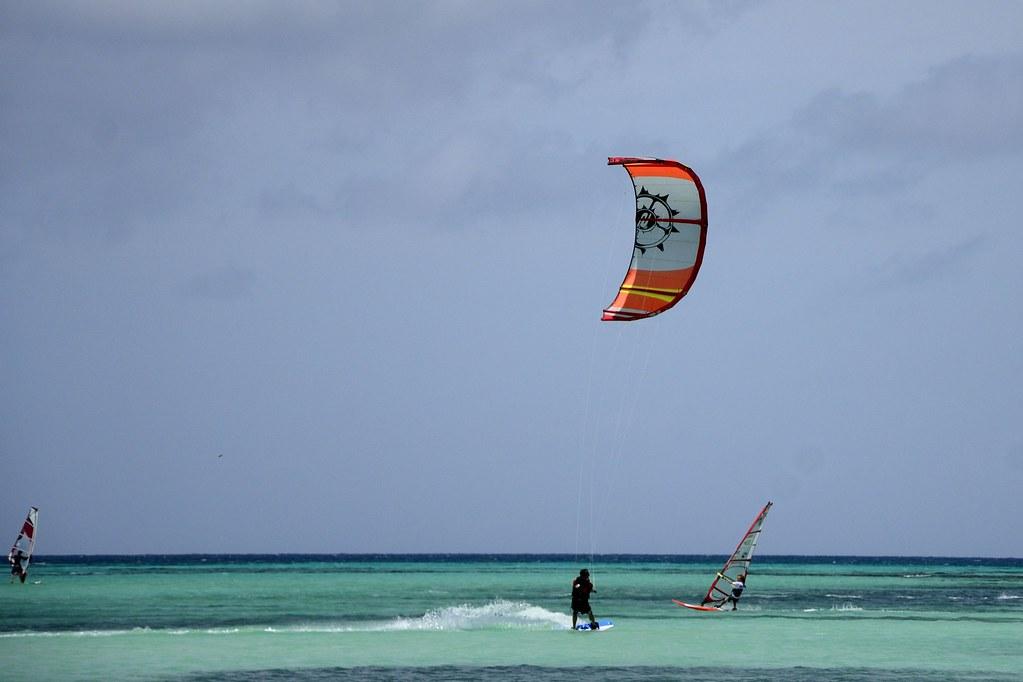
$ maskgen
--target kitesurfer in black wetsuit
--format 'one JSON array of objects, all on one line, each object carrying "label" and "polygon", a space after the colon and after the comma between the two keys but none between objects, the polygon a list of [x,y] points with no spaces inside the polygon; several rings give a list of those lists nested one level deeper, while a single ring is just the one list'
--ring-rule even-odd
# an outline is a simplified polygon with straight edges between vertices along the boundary
[{"label": "kitesurfer in black wetsuit", "polygon": [[586,569],[582,569],[578,577],[573,581],[572,590],[572,626],[575,630],[577,623],[577,618],[580,613],[588,615],[592,629],[595,630],[599,628],[589,603],[589,594],[596,591],[592,583],[589,578],[589,571]]}]

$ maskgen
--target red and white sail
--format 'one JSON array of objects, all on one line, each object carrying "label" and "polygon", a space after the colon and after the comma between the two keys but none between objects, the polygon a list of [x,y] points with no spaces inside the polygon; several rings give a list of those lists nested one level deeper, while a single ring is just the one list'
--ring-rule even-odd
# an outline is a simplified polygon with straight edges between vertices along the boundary
[{"label": "red and white sail", "polygon": [[706,595],[702,601],[703,605],[720,602],[728,597],[732,591],[732,583],[741,576],[745,577],[748,573],[755,549],[765,518],[773,503],[769,501],[759,513],[739,543],[735,550],[715,577]]},{"label": "red and white sail", "polygon": [[732,593],[732,583],[741,577],[745,584],[754,552],[765,518],[773,503],[769,501],[759,513],[723,567],[716,575],[701,604],[691,604],[677,600],[673,600],[677,605],[699,611],[718,611]]},{"label": "red and white sail", "polygon": [[31,507],[17,537],[12,545],[8,555],[9,562],[13,563],[19,550],[24,556],[21,560],[23,570],[27,570],[29,564],[34,550],[38,520],[38,508]]}]

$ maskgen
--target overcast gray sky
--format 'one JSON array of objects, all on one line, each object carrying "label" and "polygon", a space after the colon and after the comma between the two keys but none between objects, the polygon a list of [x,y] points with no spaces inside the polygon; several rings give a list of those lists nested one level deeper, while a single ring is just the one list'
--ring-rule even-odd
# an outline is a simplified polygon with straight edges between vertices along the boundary
[{"label": "overcast gray sky", "polygon": [[[1018,208],[1023,166],[1023,4],[1016,2],[328,2],[6,3],[0,14],[0,528],[13,536],[29,505],[40,506],[40,553],[310,552],[729,552],[764,501],[776,501],[760,543],[763,553],[1023,556],[1018,520],[1023,472],[1023,245]],[[660,156],[680,160],[700,173],[708,195],[709,233],[703,269],[689,296],[667,314],[630,324],[599,322],[628,266],[633,238],[631,183],[608,155]]]}]

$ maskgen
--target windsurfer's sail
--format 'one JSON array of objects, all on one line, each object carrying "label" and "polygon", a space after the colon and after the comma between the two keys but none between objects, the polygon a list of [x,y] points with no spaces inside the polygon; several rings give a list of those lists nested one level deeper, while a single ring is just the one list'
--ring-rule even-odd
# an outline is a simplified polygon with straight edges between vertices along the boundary
[{"label": "windsurfer's sail", "polygon": [[772,506],[773,502],[768,502],[759,513],[723,567],[716,575],[700,605],[693,605],[675,600],[676,604],[699,610],[717,610],[716,607],[725,603],[732,594],[733,590],[732,584],[741,578],[741,582],[745,584],[756,545],[766,516]]},{"label": "windsurfer's sail", "polygon": [[38,508],[31,507],[23,524],[8,554],[8,560],[12,565],[14,575],[20,576],[22,582],[24,582],[34,549],[38,522]]},{"label": "windsurfer's sail", "polygon": [[693,170],[675,161],[649,158],[610,157],[607,164],[624,166],[633,182],[636,195],[636,233],[631,264],[616,298],[603,312],[604,321],[631,321],[659,314],[670,308],[686,295],[695,280],[702,262],[707,232],[707,201],[702,183]]}]

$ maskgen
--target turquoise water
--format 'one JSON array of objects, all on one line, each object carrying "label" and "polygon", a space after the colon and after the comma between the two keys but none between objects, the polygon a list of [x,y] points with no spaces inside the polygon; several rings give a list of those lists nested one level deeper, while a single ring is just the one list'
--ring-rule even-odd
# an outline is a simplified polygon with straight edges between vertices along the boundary
[{"label": "turquoise water", "polygon": [[[570,557],[534,556],[289,556],[147,557],[48,557],[34,562],[28,584],[1,585],[0,669],[7,680],[121,679],[162,680],[478,679],[565,680],[578,678],[731,680],[741,679],[1023,679],[1023,560],[764,557],[755,562],[740,608],[736,613],[695,613],[672,605],[671,599],[699,600],[724,557],[596,557],[584,564]],[[597,590],[591,602],[598,617],[614,619],[616,628],[604,633],[571,632],[568,605],[571,580],[585,564],[591,569]]]}]

